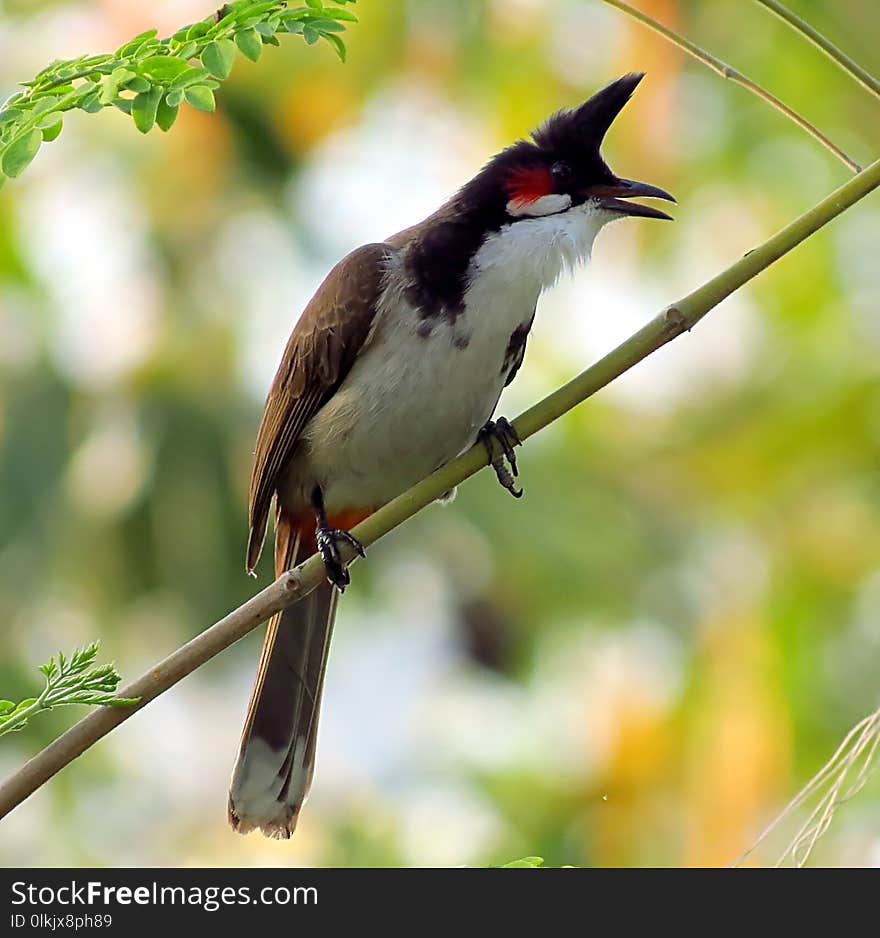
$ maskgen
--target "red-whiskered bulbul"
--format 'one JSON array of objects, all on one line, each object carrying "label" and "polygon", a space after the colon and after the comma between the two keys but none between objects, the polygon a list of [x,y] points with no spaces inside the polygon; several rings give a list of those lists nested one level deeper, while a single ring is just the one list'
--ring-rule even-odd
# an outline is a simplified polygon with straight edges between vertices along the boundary
[{"label": "red-whiskered bulbul", "polygon": [[[250,491],[250,531],[246,567],[252,573],[260,555],[273,497],[275,501],[275,570],[277,576],[317,550],[321,551],[329,582],[270,620],[230,789],[229,818],[234,829],[244,833],[258,827],[267,835],[286,838],[293,832],[313,775],[319,707],[337,596],[350,581],[338,547],[344,542],[363,552],[348,529],[482,437],[500,482],[514,494],[516,436],[510,423],[490,420],[500,395],[521,365],[539,294],[568,269],[589,256],[594,238],[604,224],[625,216],[669,219],[660,210],[624,200],[639,196],[675,200],[661,188],[615,176],[600,155],[601,140],[643,76],[629,74],[608,85],[579,107],[555,113],[531,135],[499,153],[451,199],[426,220],[391,237],[356,249],[331,271],[295,325],[270,390],[258,434]],[[504,451],[508,460],[491,458],[493,451]]]}]

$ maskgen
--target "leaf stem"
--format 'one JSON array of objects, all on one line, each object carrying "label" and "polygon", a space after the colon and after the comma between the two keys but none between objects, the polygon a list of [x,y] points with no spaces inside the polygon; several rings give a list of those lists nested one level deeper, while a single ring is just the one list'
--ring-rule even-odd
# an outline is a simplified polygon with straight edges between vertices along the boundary
[{"label": "leaf stem", "polygon": [[13,717],[0,724],[0,735],[5,735],[8,733],[14,732],[26,725],[30,717],[42,710],[45,706],[45,700],[46,688],[40,696],[28,707],[20,711]]},{"label": "leaf stem", "polygon": [[69,658],[61,653],[39,668],[44,680],[44,686],[38,697],[25,699],[17,707],[9,701],[3,701],[4,706],[0,715],[0,736],[21,729],[33,715],[41,711],[69,705],[114,706],[130,705],[133,701],[115,696],[115,691],[121,679],[113,664],[95,665],[99,647],[99,642],[93,642],[88,646],[75,650]]},{"label": "leaf stem", "polygon": [[607,4],[614,7],[627,14],[656,32],[724,78],[729,80],[752,92],[803,129],[832,153],[852,171],[858,173],[862,168],[839,147],[809,121],[755,81],[678,33],[622,0],[602,0]]}]

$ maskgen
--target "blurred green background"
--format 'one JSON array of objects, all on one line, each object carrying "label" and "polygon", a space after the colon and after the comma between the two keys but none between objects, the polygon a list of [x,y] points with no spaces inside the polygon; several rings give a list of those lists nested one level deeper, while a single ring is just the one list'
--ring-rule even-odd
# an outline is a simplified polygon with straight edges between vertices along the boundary
[{"label": "blurred green background", "polygon": [[[872,196],[730,299],[699,326],[526,445],[520,459],[526,497],[514,503],[486,473],[464,485],[451,508],[433,507],[370,551],[342,605],[332,648],[314,791],[292,842],[233,835],[225,823],[226,788],[262,637],[252,634],[99,744],[2,822],[0,861],[7,865],[480,865],[538,853],[551,865],[723,864],[731,861],[827,757],[848,728],[880,702],[880,198]],[[101,637],[103,652],[130,678],[248,597],[257,585],[243,574],[249,459],[265,392],[298,312],[330,266],[354,245],[383,237],[427,215],[502,145],[629,69],[649,74],[610,134],[604,153],[618,173],[662,185],[679,196],[675,225],[626,221],[599,237],[592,266],[544,297],[524,368],[499,410],[512,417],[848,178],[846,168],[764,104],[595,0],[360,0],[344,67],[328,45],[310,48],[292,36],[254,65],[240,58],[212,116],[184,109],[171,134],[141,137],[123,114],[70,115],[62,135],[0,198],[0,696],[29,697],[49,654]],[[762,9],[738,0],[643,0],[640,6],[767,84],[864,163],[879,151],[880,105]],[[0,2],[0,87],[4,94],[54,58],[110,50],[152,25],[165,34],[212,11],[205,0],[42,2]],[[874,0],[816,1],[793,6],[876,74],[880,69],[880,10]],[[816,863],[880,863],[880,784],[845,806],[817,850]],[[9,773],[80,714],[66,709],[0,741],[0,773]],[[785,845],[775,840],[756,859],[772,863]]]}]

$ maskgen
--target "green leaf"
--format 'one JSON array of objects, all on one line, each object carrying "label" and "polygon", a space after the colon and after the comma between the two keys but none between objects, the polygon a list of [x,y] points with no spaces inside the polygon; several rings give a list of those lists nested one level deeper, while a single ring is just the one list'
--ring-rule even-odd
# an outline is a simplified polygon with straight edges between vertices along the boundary
[{"label": "green leaf", "polygon": [[112,71],[102,85],[101,98],[102,103],[107,104],[112,104],[118,93],[119,88],[122,84],[130,79],[135,77],[135,73],[124,67],[118,67]]},{"label": "green leaf", "polygon": [[310,24],[305,24],[303,27],[303,36],[307,44],[311,45],[317,42],[320,37],[320,33]]},{"label": "green leaf", "polygon": [[131,44],[138,41],[153,38],[157,36],[158,32],[157,28],[152,28],[141,33],[134,37],[128,44]]},{"label": "green leaf", "polygon": [[166,105],[171,108],[176,108],[181,104],[184,99],[184,91],[181,89],[175,89],[168,92],[165,98]]},{"label": "green leaf", "polygon": [[133,99],[117,97],[112,103],[116,107],[124,113],[131,114]]},{"label": "green leaf", "polygon": [[201,61],[210,74],[221,80],[227,78],[231,71],[235,60],[235,45],[230,39],[221,39],[210,43],[201,54]]},{"label": "green leaf", "polygon": [[14,716],[30,708],[37,702],[37,698],[31,697],[23,700],[16,706],[12,712],[8,714],[8,718]]},{"label": "green leaf", "polygon": [[139,93],[143,93],[149,91],[151,87],[151,82],[144,77],[135,75],[135,76],[122,83],[122,86],[127,89]]},{"label": "green leaf", "polygon": [[13,108],[9,108],[0,112],[0,130],[3,130],[4,125],[12,121],[15,121],[22,117],[24,112],[18,109]]},{"label": "green leaf", "polygon": [[101,100],[100,92],[96,91],[88,95],[78,104],[80,108],[88,113],[95,113],[101,110],[105,106]]},{"label": "green leaf", "polygon": [[323,37],[333,45],[342,63],[346,63],[347,51],[346,46],[343,40],[338,35],[332,34],[327,34]]},{"label": "green leaf", "polygon": [[162,93],[159,88],[153,88],[149,91],[140,93],[133,99],[131,115],[138,130],[142,133],[147,134],[155,123],[158,107]]},{"label": "green leaf", "polygon": [[[73,659],[76,664],[80,666],[86,666],[94,661],[97,657],[100,647],[100,642],[96,640],[86,647],[74,651]],[[59,652],[59,657],[63,660],[63,654]]]},{"label": "green leaf", "polygon": [[281,17],[282,23],[289,25],[290,22],[307,20],[318,15],[313,11],[302,7],[292,10],[288,10],[283,13]]},{"label": "green leaf", "polygon": [[142,698],[131,698],[113,697],[102,702],[102,705],[113,707],[134,706],[139,704]]},{"label": "green leaf", "polygon": [[213,93],[211,89],[204,85],[196,85],[186,89],[185,96],[188,103],[195,108],[202,111],[211,112],[215,110],[215,101]]},{"label": "green leaf", "polygon": [[[68,83],[56,86],[55,90],[63,96],[59,106],[63,105],[70,100],[72,95],[75,96],[80,93],[87,93],[90,89],[86,87],[86,82],[77,88],[71,83]],[[93,83],[88,83],[96,87],[98,86]]]},{"label": "green leaf", "polygon": [[57,122],[41,129],[44,142],[50,142],[56,139],[61,132],[63,125],[63,121],[61,115],[57,114]]},{"label": "green leaf", "polygon": [[52,112],[42,116],[36,123],[36,127],[39,129],[44,130],[48,129],[61,122],[63,116],[61,112]]},{"label": "green leaf", "polygon": [[202,21],[190,27],[186,34],[187,41],[197,40],[209,32],[213,24],[206,21]]},{"label": "green leaf", "polygon": [[16,705],[13,701],[7,700],[0,700],[0,715],[4,714],[11,710],[15,709]]},{"label": "green leaf", "polygon": [[245,23],[249,24],[253,21],[255,21],[270,11],[284,5],[283,3],[275,2],[264,2],[249,5],[245,11],[247,15]]},{"label": "green leaf", "polygon": [[359,22],[358,17],[352,12],[348,10],[340,9],[325,8],[324,13],[325,16],[331,19],[349,22]]},{"label": "green leaf", "polygon": [[33,108],[33,114],[39,114],[54,107],[60,99],[55,95],[47,95],[36,99]]},{"label": "green leaf", "polygon": [[184,59],[173,56],[164,56],[159,55],[148,57],[138,67],[139,73],[154,81],[161,82],[167,82],[171,81],[189,68],[188,64]]},{"label": "green leaf", "polygon": [[187,70],[183,72],[171,82],[169,89],[181,89],[189,86],[195,84],[203,83],[208,76],[207,70],[201,67],[194,67],[190,66]]},{"label": "green leaf", "polygon": [[312,20],[309,24],[323,33],[337,33],[345,31],[345,26],[333,20],[328,19]]},{"label": "green leaf", "polygon": [[168,101],[168,95],[159,102],[156,114],[156,123],[163,132],[167,132],[175,122],[179,111],[179,102],[172,106]]},{"label": "green leaf", "polygon": [[255,29],[251,28],[237,32],[235,36],[235,43],[244,55],[251,61],[256,62],[259,58],[262,51],[262,42],[259,34]]},{"label": "green leaf", "polygon": [[527,857],[510,862],[501,866],[502,869],[517,868],[538,868],[544,865],[544,859],[540,857]]},{"label": "green leaf", "polygon": [[324,9],[322,0],[306,0],[307,5],[311,8],[320,11]]},{"label": "green leaf", "polygon": [[109,54],[101,54],[85,58],[81,61],[83,66],[90,69],[96,69],[109,64],[111,69],[116,66],[112,63],[113,56]]},{"label": "green leaf", "polygon": [[4,151],[0,163],[0,167],[5,175],[11,178],[15,178],[23,172],[35,157],[43,141],[42,133],[38,130],[34,129],[17,137]]},{"label": "green leaf", "polygon": [[191,59],[196,53],[198,49],[198,46],[196,42],[187,42],[179,48],[176,53],[179,58],[186,60]]},{"label": "green leaf", "polygon": [[132,55],[157,35],[157,30],[153,29],[142,33],[126,43],[117,50],[116,56],[120,58],[125,58]]}]

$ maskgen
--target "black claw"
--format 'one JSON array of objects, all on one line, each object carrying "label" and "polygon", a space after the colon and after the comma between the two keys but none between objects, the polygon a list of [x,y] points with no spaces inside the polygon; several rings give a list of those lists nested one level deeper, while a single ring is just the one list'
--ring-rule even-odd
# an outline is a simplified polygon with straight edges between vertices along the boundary
[{"label": "black claw", "polygon": [[365,558],[366,556],[366,551],[364,545],[348,531],[342,530],[337,530],[335,533],[338,537],[346,542],[360,557]]},{"label": "black claw", "polygon": [[501,417],[495,423],[495,436],[499,441],[506,457],[509,463],[514,476],[518,476],[518,470],[514,448],[515,445],[522,445],[522,442],[512,425],[505,418]]},{"label": "black claw", "polygon": [[350,575],[339,549],[340,542],[348,544],[361,557],[366,557],[364,545],[347,531],[333,528],[319,526],[316,532],[317,545],[323,560],[328,581],[342,593],[350,583]]},{"label": "black claw", "polygon": [[[512,424],[504,416],[495,421],[490,421],[483,427],[478,435],[478,440],[483,443],[488,455],[488,463],[494,470],[499,483],[517,499],[523,496],[523,488],[517,489],[514,480],[518,475],[518,469],[514,446],[522,445],[522,441]],[[502,453],[496,456],[494,442],[498,441]],[[509,464],[509,470],[505,458]]]},{"label": "black claw", "polygon": [[509,445],[522,445],[523,442],[515,428],[505,417],[499,417],[495,424],[496,429],[505,439]]},{"label": "black claw", "polygon": [[491,465],[495,471],[499,483],[516,498],[522,497],[524,489],[516,487],[513,477],[502,459],[499,458],[491,463]]}]

